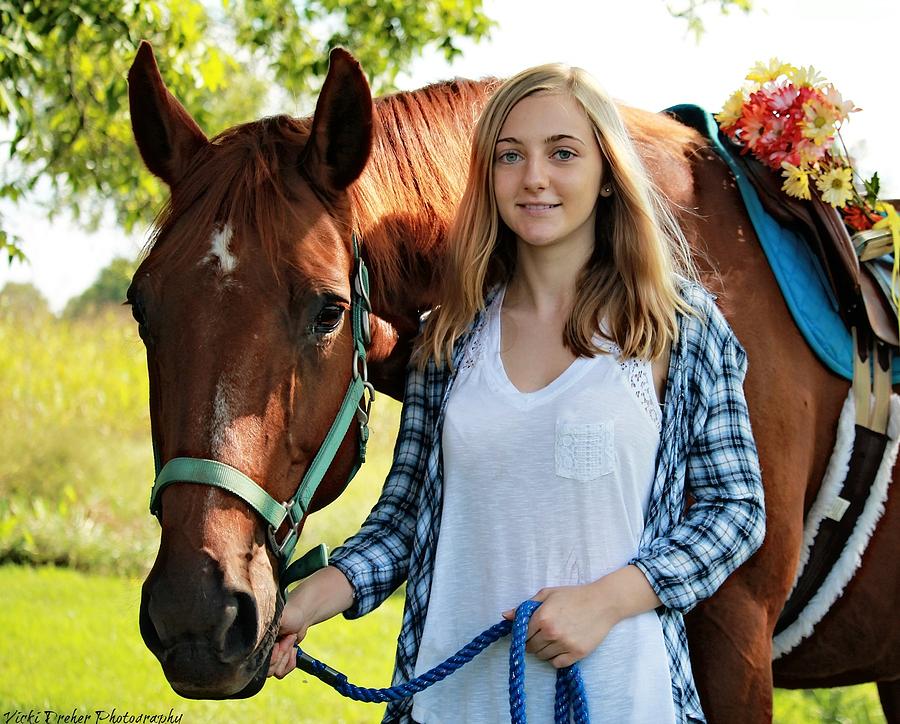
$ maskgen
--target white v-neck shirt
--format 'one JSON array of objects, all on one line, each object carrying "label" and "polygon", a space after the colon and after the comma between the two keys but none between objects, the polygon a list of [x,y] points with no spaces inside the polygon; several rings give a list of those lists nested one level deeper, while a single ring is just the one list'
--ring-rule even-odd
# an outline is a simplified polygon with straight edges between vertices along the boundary
[{"label": "white v-neck shirt", "polygon": [[[521,393],[507,378],[500,355],[500,293],[496,297],[472,339],[448,400],[442,435],[444,494],[434,576],[415,672],[416,676],[441,662],[542,587],[589,583],[623,566],[637,551],[650,496],[659,437],[660,415],[649,361],[618,359],[616,346],[603,342],[603,346],[614,353],[576,359],[561,375],[539,391]],[[581,661],[591,720],[623,724],[664,724],[675,721],[670,674],[660,620],[653,611],[621,621],[594,652]],[[491,724],[509,720],[508,687],[508,641],[505,637],[442,682],[414,696],[413,719],[424,724]],[[526,705],[529,724],[553,722],[556,669],[530,654],[526,656]]]}]

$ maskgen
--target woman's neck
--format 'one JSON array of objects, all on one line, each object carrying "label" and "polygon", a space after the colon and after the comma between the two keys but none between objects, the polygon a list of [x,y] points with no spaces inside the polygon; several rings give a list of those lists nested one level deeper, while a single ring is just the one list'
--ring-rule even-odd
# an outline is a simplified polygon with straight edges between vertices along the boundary
[{"label": "woman's neck", "polygon": [[570,311],[574,302],[577,278],[590,256],[591,248],[574,249],[570,246],[564,247],[536,247],[519,242],[515,270],[507,286],[503,307],[545,316],[556,316]]}]

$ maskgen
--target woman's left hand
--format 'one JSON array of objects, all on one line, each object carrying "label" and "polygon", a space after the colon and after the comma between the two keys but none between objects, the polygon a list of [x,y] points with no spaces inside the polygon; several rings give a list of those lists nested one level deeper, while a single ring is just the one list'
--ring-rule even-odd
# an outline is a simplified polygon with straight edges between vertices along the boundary
[{"label": "woman's left hand", "polygon": [[[619,619],[598,595],[597,582],[585,584],[541,589],[532,599],[543,603],[534,612],[529,622],[526,651],[534,654],[540,659],[549,661],[555,668],[564,668],[586,657],[598,647]],[[502,613],[504,618],[514,620],[515,608]]]},{"label": "woman's left hand", "polygon": [[[534,612],[529,623],[526,650],[557,668],[567,667],[591,654],[603,641],[613,627],[621,620],[654,609],[662,603],[642,572],[635,565],[627,565],[593,582],[579,585],[543,588],[531,599],[543,603]],[[507,620],[515,619],[515,608],[502,613]]]}]

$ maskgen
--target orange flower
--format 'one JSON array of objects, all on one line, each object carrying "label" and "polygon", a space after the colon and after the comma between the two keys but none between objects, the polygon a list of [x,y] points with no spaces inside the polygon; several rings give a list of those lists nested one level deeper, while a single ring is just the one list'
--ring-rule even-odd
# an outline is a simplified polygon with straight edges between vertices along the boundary
[{"label": "orange flower", "polygon": [[873,220],[865,210],[859,206],[855,205],[848,205],[840,210],[843,217],[844,223],[855,231],[863,231],[871,228],[874,222],[882,218],[879,216]]}]

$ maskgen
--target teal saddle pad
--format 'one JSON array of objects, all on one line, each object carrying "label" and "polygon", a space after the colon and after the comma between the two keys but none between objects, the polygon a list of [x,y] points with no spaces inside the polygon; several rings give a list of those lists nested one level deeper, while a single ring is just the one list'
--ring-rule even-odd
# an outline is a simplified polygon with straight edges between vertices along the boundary
[{"label": "teal saddle pad", "polygon": [[[806,342],[826,367],[847,380],[852,380],[853,354],[851,337],[838,312],[837,304],[822,266],[802,236],[778,223],[763,207],[753,186],[722,141],[713,115],[696,105],[683,104],[669,108],[665,111],[681,122],[699,131],[731,169],[756,233],[788,307]],[[892,380],[895,385],[900,381],[900,355],[893,358]]]}]

